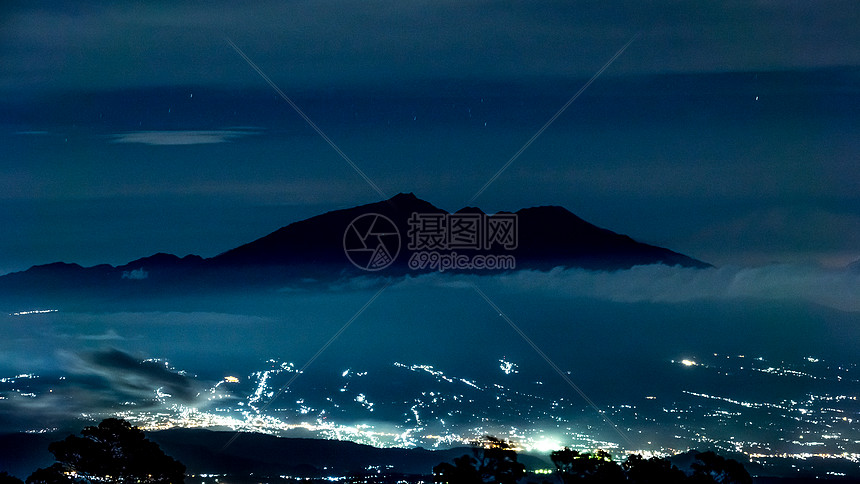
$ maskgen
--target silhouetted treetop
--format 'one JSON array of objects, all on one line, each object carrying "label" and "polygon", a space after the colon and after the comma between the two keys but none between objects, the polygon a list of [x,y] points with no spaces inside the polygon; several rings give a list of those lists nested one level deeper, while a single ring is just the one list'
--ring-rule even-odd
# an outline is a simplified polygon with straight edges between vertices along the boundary
[{"label": "silhouetted treetop", "polygon": [[480,440],[472,442],[472,448],[473,456],[465,455],[454,459],[454,464],[442,463],[433,468],[435,482],[454,484],[515,484],[524,474],[524,465],[518,462],[516,453],[508,442],[491,436],[485,436]]},{"label": "silhouetted treetop", "polygon": [[81,482],[104,481],[118,483],[154,483],[175,484],[184,482],[185,466],[168,456],[153,442],[147,439],[142,431],[125,420],[111,418],[103,420],[98,426],[89,426],[83,429],[80,436],[70,435],[66,439],[50,444],[48,450],[54,455],[58,462],[48,468],[36,470],[27,480],[27,484],[74,483]]},{"label": "silhouetted treetop", "polygon": [[5,471],[0,472],[0,484],[24,484],[23,481],[9,474]]},{"label": "silhouetted treetop", "polygon": [[647,484],[751,484],[752,480],[742,464],[734,460],[726,459],[711,452],[696,453],[694,462],[688,472],[683,471],[666,459],[657,457],[645,459],[640,455],[633,454],[621,465],[613,461],[609,453],[599,450],[590,455],[566,448],[551,453],[551,458],[563,483],[596,483],[605,484],[624,483]]},{"label": "silhouetted treetop", "polygon": [[563,482],[604,483],[616,483],[625,482],[625,474],[621,467],[613,461],[611,456],[607,451],[599,450],[592,454],[579,452],[565,447],[563,450],[552,452],[550,456]]},{"label": "silhouetted treetop", "polygon": [[735,460],[725,458],[709,451],[709,452],[700,453],[696,455],[696,461],[691,466],[693,470],[692,482],[699,483],[705,483],[716,482],[722,484],[752,484],[752,479],[742,464]]},{"label": "silhouetted treetop", "polygon": [[639,484],[678,484],[687,482],[688,476],[676,466],[672,464],[666,459],[655,457],[645,459],[640,455],[632,453],[622,465],[627,477],[627,482]]}]

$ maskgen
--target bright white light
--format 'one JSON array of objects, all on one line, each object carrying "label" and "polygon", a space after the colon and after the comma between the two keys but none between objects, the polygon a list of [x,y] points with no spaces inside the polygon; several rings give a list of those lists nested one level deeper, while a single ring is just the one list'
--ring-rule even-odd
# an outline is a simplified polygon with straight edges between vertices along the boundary
[{"label": "bright white light", "polygon": [[680,362],[685,366],[696,366],[697,364],[696,362],[688,359],[685,359]]},{"label": "bright white light", "polygon": [[557,441],[549,439],[543,439],[535,442],[532,446],[532,450],[538,451],[542,453],[546,453],[561,449],[561,444]]},{"label": "bright white light", "polygon": [[517,369],[518,365],[514,363],[507,361],[504,359],[500,359],[500,369],[507,375],[514,373],[519,373]]}]

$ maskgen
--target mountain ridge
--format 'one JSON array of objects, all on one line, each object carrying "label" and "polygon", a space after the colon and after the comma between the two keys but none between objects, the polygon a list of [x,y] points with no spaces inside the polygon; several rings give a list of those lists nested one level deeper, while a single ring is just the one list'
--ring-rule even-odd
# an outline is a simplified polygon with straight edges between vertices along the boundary
[{"label": "mountain ridge", "polygon": [[[442,254],[460,255],[513,256],[516,266],[505,270],[549,270],[555,267],[582,268],[592,270],[620,270],[638,265],[661,264],[700,268],[713,267],[706,263],[668,249],[639,242],[628,236],[591,224],[563,207],[550,205],[524,208],[512,213],[485,214],[479,207],[465,207],[452,214],[410,193],[400,193],[387,200],[331,211],[288,224],[264,236],[206,259],[194,254],[181,257],[172,254],[158,253],[117,266],[103,264],[87,267],[72,263],[58,262],[33,266],[27,270],[0,276],[0,289],[25,292],[39,290],[74,291],[86,288],[96,288],[112,293],[137,293],[165,283],[200,290],[206,287],[242,285],[247,287],[278,286],[304,280],[328,281],[361,275],[398,276],[436,271],[439,267],[411,267],[410,260],[421,248],[411,248],[406,239],[418,230],[410,219],[414,213],[439,218],[454,216],[473,217],[485,223],[507,217],[516,217],[516,229],[512,244],[453,250],[449,247],[440,249]],[[387,255],[389,264],[381,270],[368,271],[351,262],[346,251],[347,229],[365,215],[383,216],[396,228],[383,236],[388,241],[399,239],[399,244]],[[453,272],[487,274],[491,269],[453,268]],[[356,240],[363,245],[374,237]],[[427,246],[424,252],[440,250]]]}]

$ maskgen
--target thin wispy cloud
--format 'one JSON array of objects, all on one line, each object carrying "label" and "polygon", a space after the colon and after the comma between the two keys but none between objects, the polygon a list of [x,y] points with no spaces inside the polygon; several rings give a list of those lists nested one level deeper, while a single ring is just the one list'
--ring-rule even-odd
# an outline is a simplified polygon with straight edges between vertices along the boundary
[{"label": "thin wispy cloud", "polygon": [[[741,301],[746,300],[803,301],[846,312],[860,312],[860,271],[848,269],[832,270],[811,266],[779,264],[753,268],[730,267],[706,269],[675,267],[657,264],[634,267],[628,270],[608,272],[557,268],[548,272],[526,270],[507,274],[480,277],[482,286],[497,286],[494,290],[556,294],[562,297],[584,297],[626,303],[648,302],[666,304],[674,304],[692,301]],[[476,276],[433,274],[405,279],[394,288],[421,284],[430,284],[448,287],[464,287]]]},{"label": "thin wispy cloud", "polygon": [[169,131],[140,131],[116,134],[113,138],[112,143],[123,143],[167,146],[178,145],[192,145],[226,143],[242,137],[258,134],[256,131],[248,130],[173,130]]},{"label": "thin wispy cloud", "polygon": [[[621,72],[738,71],[858,64],[856,17],[845,13],[856,11],[855,2],[840,0],[827,3],[827,8],[808,8],[805,2],[705,2],[683,3],[664,1],[616,5],[609,10],[602,2],[456,2],[406,3],[387,0],[370,4],[352,0],[325,5],[266,0],[249,5],[217,0],[212,8],[200,9],[182,2],[141,6],[124,2],[88,5],[77,10],[18,2],[4,13],[4,28],[0,30],[0,54],[5,68],[0,73],[0,88],[27,86],[193,85],[201,83],[255,85],[257,80],[236,69],[228,69],[235,55],[224,48],[218,33],[229,32],[275,80],[299,84],[370,81],[462,77],[587,76],[618,45],[633,32],[643,31],[642,49],[616,67]],[[145,42],[130,42],[126,39],[150,39]]]},{"label": "thin wispy cloud", "polygon": [[129,399],[144,404],[153,404],[152,398],[159,390],[187,402],[193,400],[203,387],[192,377],[169,367],[165,362],[158,360],[144,360],[118,349],[111,348],[81,353],[61,351],[59,356],[64,360],[65,367],[74,377],[87,378],[95,377],[100,379],[85,391],[92,394],[90,398],[100,396],[108,401]]},{"label": "thin wispy cloud", "polygon": [[89,341],[119,341],[127,339],[120,335],[113,329],[109,329],[105,332],[100,334],[95,334],[79,335],[75,337],[80,340]]}]

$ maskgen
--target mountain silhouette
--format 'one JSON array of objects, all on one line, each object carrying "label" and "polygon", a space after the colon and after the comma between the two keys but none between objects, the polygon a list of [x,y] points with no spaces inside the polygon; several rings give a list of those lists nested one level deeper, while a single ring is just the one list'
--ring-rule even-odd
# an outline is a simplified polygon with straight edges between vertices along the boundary
[{"label": "mountain silhouette", "polygon": [[375,213],[386,216],[394,222],[402,235],[408,233],[408,219],[412,213],[433,213],[442,214],[446,212],[410,194],[399,194],[387,200],[347,209],[333,211],[291,224],[261,238],[218,255],[211,259],[212,264],[227,266],[269,266],[273,265],[286,266],[310,266],[351,265],[344,255],[344,232],[351,222],[362,215]]},{"label": "mountain silhouette", "polygon": [[[466,207],[454,213],[482,224],[483,240],[490,237],[489,225],[516,218],[516,231],[505,240],[499,239],[479,248],[424,245],[409,246],[422,234],[430,241],[440,241],[418,229],[413,214],[419,214],[434,223],[453,215],[410,193],[401,193],[387,200],[326,213],[287,225],[265,236],[207,259],[194,255],[183,257],[160,253],[115,267],[105,264],[89,267],[60,262],[32,267],[28,270],[0,277],[0,289],[7,293],[25,293],[33,291],[76,292],[87,289],[97,289],[115,296],[123,293],[136,294],[169,286],[195,291],[204,291],[219,287],[274,286],[304,281],[328,281],[359,275],[401,276],[410,273],[431,272],[439,269],[429,265],[418,268],[408,263],[418,253],[436,252],[440,254],[513,256],[516,265],[505,270],[548,270],[558,266],[603,270],[625,269],[636,265],[661,264],[705,268],[708,264],[665,248],[649,245],[592,224],[559,206],[544,206],[521,209],[513,214],[504,212],[487,216],[477,207]],[[448,268],[453,272],[487,273],[490,269]]]},{"label": "mountain silhouette", "polygon": [[591,224],[560,206],[542,206],[517,210],[519,226],[519,246],[515,253],[518,265],[525,268],[544,269],[560,266],[593,269],[622,269],[634,266],[660,263],[664,265],[705,268],[711,265],[667,249],[638,242],[631,238]]}]

